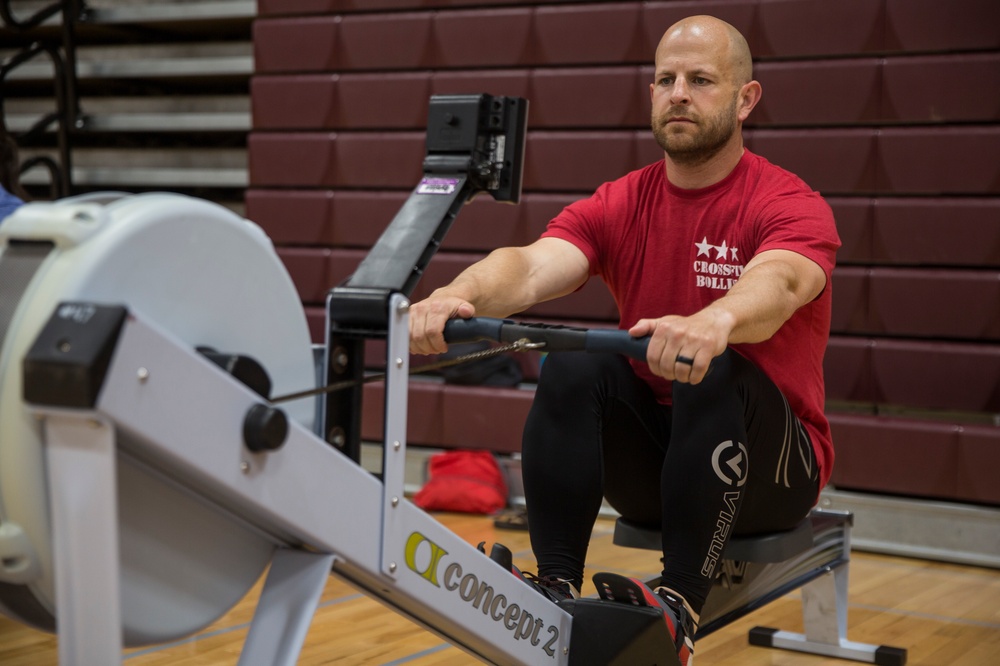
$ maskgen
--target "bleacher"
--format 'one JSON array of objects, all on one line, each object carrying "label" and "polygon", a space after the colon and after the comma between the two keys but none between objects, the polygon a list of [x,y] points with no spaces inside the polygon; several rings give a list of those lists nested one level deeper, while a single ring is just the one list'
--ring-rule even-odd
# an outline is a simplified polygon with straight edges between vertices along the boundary
[{"label": "bleacher", "polygon": [[[16,23],[26,23],[39,10],[55,3],[63,8],[40,24],[24,30],[6,23],[0,29],[0,59],[9,60],[18,48],[40,43],[53,50],[74,74],[69,84],[65,124],[71,150],[67,159],[59,154],[57,122],[27,135],[40,119],[56,110],[53,88],[57,67],[45,52],[12,69],[2,81],[6,127],[20,139],[23,159],[45,156],[67,164],[68,184],[62,194],[104,190],[139,191],[162,190],[183,192],[213,200],[242,211],[247,178],[245,139],[251,123],[248,84],[253,68],[251,25],[257,9],[253,0],[177,1],[138,2],[126,0],[24,2],[5,0]],[[21,178],[34,197],[49,197],[51,178],[42,167],[25,172]]]}]

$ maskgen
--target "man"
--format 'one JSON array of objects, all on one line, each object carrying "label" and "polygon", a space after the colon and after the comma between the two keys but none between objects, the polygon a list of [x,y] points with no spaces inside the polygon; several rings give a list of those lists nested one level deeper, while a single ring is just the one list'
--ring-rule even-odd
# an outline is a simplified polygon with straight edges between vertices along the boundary
[{"label": "man", "polygon": [[17,145],[12,136],[0,129],[0,222],[15,211],[23,204],[25,197],[19,181],[19,169],[18,152]]},{"label": "man", "polygon": [[654,82],[650,84],[652,130],[665,159],[601,186],[591,198],[570,205],[552,221],[541,239],[526,247],[498,249],[411,309],[411,348],[416,354],[445,351],[442,331],[447,318],[478,315],[503,317],[576,290],[593,274],[606,281],[619,306],[622,327],[635,337],[650,336],[646,363],[630,362],[616,355],[553,353],[546,360],[523,437],[523,473],[531,541],[540,572],[530,582],[555,601],[579,592],[588,542],[603,497],[627,519],[663,530],[662,586],[644,592],[648,603],[662,606],[682,664],[689,664],[698,620],[728,536],[793,528],[810,511],[829,476],[834,453],[825,414],[822,362],[830,325],[830,277],[839,243],[830,207],[797,177],[744,150],[741,127],[761,96],[761,85],[753,80],[748,44],[735,28],[713,17],[695,15],[669,27],[656,50]]}]

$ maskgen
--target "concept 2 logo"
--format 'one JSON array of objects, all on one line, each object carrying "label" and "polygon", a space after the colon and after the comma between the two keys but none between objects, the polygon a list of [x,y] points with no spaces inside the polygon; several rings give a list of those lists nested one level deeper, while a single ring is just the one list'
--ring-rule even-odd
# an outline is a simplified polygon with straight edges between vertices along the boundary
[{"label": "concept 2 logo", "polygon": [[[464,573],[461,564],[456,561],[445,563],[448,552],[419,532],[414,532],[408,537],[405,548],[405,561],[408,568],[435,586],[456,594],[465,602],[511,632],[515,640],[527,640],[534,646],[540,646],[547,656],[554,657],[560,629],[554,625],[546,627],[542,618],[537,618],[515,603],[509,603],[505,595],[496,593],[492,586],[472,573]],[[548,641],[542,644],[547,635]]]}]

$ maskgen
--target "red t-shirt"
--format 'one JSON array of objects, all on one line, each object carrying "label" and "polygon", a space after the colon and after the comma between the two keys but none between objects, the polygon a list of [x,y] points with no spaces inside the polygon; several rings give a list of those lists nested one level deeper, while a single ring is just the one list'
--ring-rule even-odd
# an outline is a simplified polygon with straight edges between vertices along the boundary
[{"label": "red t-shirt", "polygon": [[[810,434],[818,461],[821,487],[828,482],[834,457],[829,424],[824,413],[825,394],[822,362],[829,335],[831,316],[831,274],[840,242],[830,206],[798,177],[745,150],[736,168],[723,181],[702,189],[686,190],[669,183],[662,160],[601,186],[592,197],[571,204],[552,220],[543,236],[560,238],[575,244],[589,259],[591,275],[599,275],[607,284],[619,308],[621,329],[628,329],[641,318],[693,314],[725,294],[754,255],[767,249],[785,249],[801,254],[818,264],[827,275],[827,286],[815,300],[799,309],[767,342],[732,346],[763,370],[781,390]],[[646,363],[631,361],[636,373],[652,387],[660,403],[670,404],[671,383],[652,374]]]}]

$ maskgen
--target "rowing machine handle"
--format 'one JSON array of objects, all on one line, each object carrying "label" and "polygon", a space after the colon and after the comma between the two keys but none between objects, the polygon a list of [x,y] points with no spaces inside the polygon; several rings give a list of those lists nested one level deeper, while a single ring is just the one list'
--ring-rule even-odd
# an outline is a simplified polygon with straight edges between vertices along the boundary
[{"label": "rowing machine handle", "polygon": [[589,329],[541,324],[526,324],[507,319],[483,317],[472,317],[467,319],[456,318],[448,321],[444,329],[444,339],[450,343],[455,343],[485,340],[509,343],[524,339],[536,343],[545,343],[541,351],[577,351],[618,353],[645,362],[649,337],[635,338],[622,330]]}]

